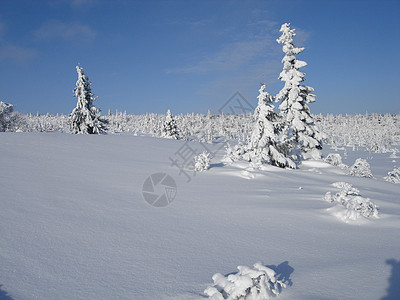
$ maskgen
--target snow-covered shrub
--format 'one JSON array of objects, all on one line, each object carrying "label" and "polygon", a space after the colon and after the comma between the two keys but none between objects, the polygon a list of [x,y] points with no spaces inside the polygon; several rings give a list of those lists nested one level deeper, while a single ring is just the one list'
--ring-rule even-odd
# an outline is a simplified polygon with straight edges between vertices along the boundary
[{"label": "snow-covered shrub", "polygon": [[194,169],[196,172],[199,171],[201,172],[202,171],[208,170],[210,166],[210,153],[209,153],[205,151],[204,152],[194,157]]},{"label": "snow-covered shrub", "polygon": [[390,158],[399,158],[397,155],[397,150],[393,148],[392,150],[391,148],[392,155],[391,153]]},{"label": "snow-covered shrub", "polygon": [[238,266],[238,272],[234,274],[231,274],[226,277],[219,273],[214,274],[212,278],[214,282],[213,286],[208,287],[204,292],[211,300],[222,300],[226,299],[233,300],[265,300],[280,294],[282,288],[286,287],[285,283],[277,279],[277,275],[275,271],[263,265],[261,262],[254,264],[254,269],[246,266]]},{"label": "snow-covered shrub", "polygon": [[340,154],[336,153],[329,153],[325,159],[324,160],[325,162],[334,166],[339,166],[343,165],[342,160],[342,158]]},{"label": "snow-covered shrub", "polygon": [[378,209],[376,205],[368,198],[364,198],[359,194],[359,190],[353,187],[350,183],[342,182],[338,182],[331,184],[336,188],[340,189],[339,192],[333,195],[331,192],[327,192],[324,197],[324,200],[333,203],[342,205],[346,210],[338,216],[345,221],[352,220],[357,220],[360,216],[368,218],[369,217],[378,217]]},{"label": "snow-covered shrub", "polygon": [[384,177],[385,180],[392,183],[400,183],[400,168],[396,168],[396,166],[393,170],[388,172],[388,176]]},{"label": "snow-covered shrub", "polygon": [[355,162],[347,171],[349,175],[354,176],[361,177],[372,178],[373,176],[370,167],[369,163],[364,159],[360,158],[358,158]]},{"label": "snow-covered shrub", "polygon": [[234,162],[240,160],[242,156],[244,153],[244,147],[245,147],[240,141],[237,145],[233,146],[232,146],[228,143],[226,147],[226,153],[223,159],[226,162]]}]

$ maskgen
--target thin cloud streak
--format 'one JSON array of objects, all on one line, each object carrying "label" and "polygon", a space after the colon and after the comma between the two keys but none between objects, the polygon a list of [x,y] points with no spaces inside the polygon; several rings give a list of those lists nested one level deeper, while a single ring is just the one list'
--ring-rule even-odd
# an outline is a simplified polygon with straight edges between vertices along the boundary
[{"label": "thin cloud streak", "polygon": [[236,42],[225,46],[222,50],[196,63],[167,70],[167,74],[174,73],[202,73],[214,71],[225,71],[234,70],[241,66],[245,65],[252,61],[256,57],[260,56],[268,52],[268,47],[273,44],[274,40],[271,36],[268,35],[261,38],[260,37],[245,41]]},{"label": "thin cloud streak", "polygon": [[0,45],[0,60],[11,59],[15,61],[15,62],[22,63],[32,58],[36,55],[35,51],[32,50],[27,48],[22,47],[12,44],[7,44],[3,45]]},{"label": "thin cloud streak", "polygon": [[18,63],[22,63],[34,57],[36,54],[34,50],[24,47],[20,46],[8,41],[5,36],[6,36],[6,30],[7,26],[4,22],[0,22],[0,61],[5,60],[12,60]]},{"label": "thin cloud streak", "polygon": [[41,25],[41,27],[33,32],[34,37],[42,40],[61,39],[69,41],[77,39],[87,41],[93,41],[96,36],[96,32],[88,26],[75,22],[62,22],[58,20],[50,20]]}]

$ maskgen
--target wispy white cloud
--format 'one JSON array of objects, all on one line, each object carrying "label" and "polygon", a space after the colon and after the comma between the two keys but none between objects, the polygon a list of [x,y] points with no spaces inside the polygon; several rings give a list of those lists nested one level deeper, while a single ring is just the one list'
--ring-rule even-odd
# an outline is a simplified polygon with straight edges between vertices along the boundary
[{"label": "wispy white cloud", "polygon": [[75,9],[78,9],[84,7],[88,7],[97,3],[100,0],[48,0],[48,4],[53,7],[56,6],[68,4],[71,8]]},{"label": "wispy white cloud", "polygon": [[265,36],[261,37],[258,37],[244,41],[235,42],[225,45],[218,52],[209,54],[206,58],[201,59],[191,64],[167,70],[167,73],[201,73],[213,71],[223,71],[234,70],[241,66],[245,65],[252,61],[256,57],[260,56],[267,51],[268,46],[272,44],[273,40],[270,36]]},{"label": "wispy white cloud", "polygon": [[71,0],[71,5],[76,7],[77,6],[87,5],[92,4],[96,2],[96,0]]},{"label": "wispy white cloud", "polygon": [[211,18],[206,18],[204,19],[173,19],[166,22],[169,25],[182,25],[194,27],[200,27],[208,25],[213,22]]},{"label": "wispy white cloud", "polygon": [[22,63],[34,57],[36,54],[34,50],[27,48],[8,43],[1,43],[0,46],[0,60],[11,59],[19,63]]},{"label": "wispy white cloud", "polygon": [[33,32],[34,37],[38,39],[48,40],[51,39],[61,39],[70,41],[72,40],[89,41],[89,42],[94,40],[96,36],[96,32],[88,26],[77,22],[64,22],[57,20],[50,20],[41,25],[41,27]]},{"label": "wispy white cloud", "polygon": [[236,41],[223,44],[218,51],[209,54],[205,57],[199,57],[193,62],[182,66],[178,66],[167,70],[167,73],[203,73],[215,71],[226,71],[241,70],[251,65],[258,65],[262,64],[266,61],[271,61],[271,59],[276,59],[276,55],[280,54],[280,48],[276,41],[279,36],[279,32],[280,24],[269,19],[265,19],[263,15],[258,16],[260,17],[255,17],[245,25],[242,36],[233,36],[229,31],[230,27],[225,27],[222,35]]},{"label": "wispy white cloud", "polygon": [[10,42],[6,39],[6,31],[7,27],[4,22],[0,22],[0,61],[5,60],[12,60],[19,63],[22,63],[32,58],[36,55],[35,51],[27,47],[19,46],[14,43]]}]

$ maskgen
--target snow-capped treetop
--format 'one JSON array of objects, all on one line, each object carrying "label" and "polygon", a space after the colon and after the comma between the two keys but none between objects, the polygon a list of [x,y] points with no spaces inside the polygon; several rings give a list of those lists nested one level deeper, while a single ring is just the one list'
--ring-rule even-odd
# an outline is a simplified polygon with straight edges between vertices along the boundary
[{"label": "snow-capped treetop", "polygon": [[173,119],[172,114],[170,110],[171,109],[168,109],[166,115],[166,120],[167,122],[172,120]]},{"label": "snow-capped treetop", "polygon": [[[284,88],[280,91],[276,97],[277,102],[287,97],[289,102],[296,101],[296,96],[300,93],[304,94],[304,98],[307,103],[315,102],[315,95],[309,94],[315,90],[311,87],[303,86],[295,88],[301,84],[299,83],[304,81],[305,73],[299,71],[300,68],[305,67],[307,63],[296,58],[295,56],[303,51],[305,47],[299,48],[293,44],[293,38],[295,35],[295,29],[290,29],[290,23],[284,23],[279,31],[283,33],[277,40],[278,44],[282,44],[282,50],[285,54],[281,62],[284,64],[283,69],[279,76],[280,80],[285,82]],[[289,108],[290,104],[284,101],[283,101],[280,108],[284,113]]]},{"label": "snow-capped treetop", "polygon": [[283,52],[290,55],[290,54],[295,55],[300,53],[305,49],[303,48],[298,48],[293,45],[293,37],[296,36],[295,29],[291,29],[290,27],[290,23],[284,23],[281,27],[280,32],[282,32],[282,35],[276,40],[278,43],[283,45]]},{"label": "snow-capped treetop", "polygon": [[12,117],[11,116],[13,112],[13,105],[0,101],[0,132],[3,131],[7,131],[11,125],[12,121]]},{"label": "snow-capped treetop", "polygon": [[276,107],[272,104],[274,100],[272,96],[266,91],[265,90],[266,86],[263,82],[259,90],[259,95],[257,96],[258,100],[258,104],[254,112],[254,119],[256,120],[261,112],[264,112],[264,115],[267,115],[267,110],[268,112],[272,111]]},{"label": "snow-capped treetop", "polygon": [[94,95],[93,94],[91,90],[91,82],[90,82],[88,77],[84,72],[83,68],[79,65],[77,65],[76,68],[78,75],[78,79],[76,83],[76,87],[74,89],[74,97],[77,97],[78,101],[77,102],[77,108],[81,108],[85,107],[90,108],[91,105],[96,98],[92,96]]},{"label": "snow-capped treetop", "polygon": [[4,114],[8,114],[12,112],[13,110],[13,105],[11,104],[6,103],[2,101],[0,101],[0,115]]}]

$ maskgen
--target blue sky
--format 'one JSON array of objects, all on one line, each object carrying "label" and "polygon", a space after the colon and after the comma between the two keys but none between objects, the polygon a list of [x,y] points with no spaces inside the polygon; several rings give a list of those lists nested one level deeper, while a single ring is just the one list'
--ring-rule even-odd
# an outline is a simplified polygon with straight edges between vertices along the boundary
[{"label": "blue sky", "polygon": [[206,112],[210,109],[214,114],[237,90],[254,105],[263,76],[269,92],[275,96],[284,84],[277,79],[282,68],[283,51],[276,41],[281,23],[288,22],[296,29],[295,45],[307,48],[297,57],[309,63],[303,70],[306,74],[306,84],[316,89],[317,101],[310,105],[312,113],[363,113],[367,112],[400,113],[400,59],[400,0],[322,0],[206,1],[200,1],[58,0],[0,0],[0,100],[14,104],[17,111],[28,113],[70,113],[77,102],[72,93],[77,77],[75,65],[81,63],[93,84],[93,92],[98,98],[95,103],[105,114],[109,109],[138,114],[149,112],[165,113],[168,108],[174,113]]}]

